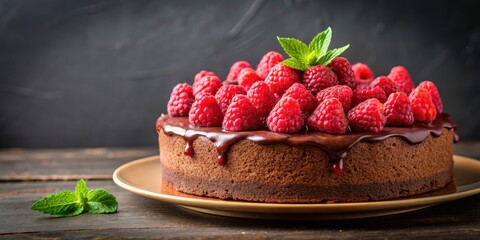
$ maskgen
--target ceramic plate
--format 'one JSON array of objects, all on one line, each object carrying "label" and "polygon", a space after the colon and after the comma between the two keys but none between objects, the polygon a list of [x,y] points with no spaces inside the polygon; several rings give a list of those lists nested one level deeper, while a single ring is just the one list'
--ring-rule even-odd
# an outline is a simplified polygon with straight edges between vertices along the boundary
[{"label": "ceramic plate", "polygon": [[178,192],[163,186],[161,173],[159,155],[132,161],[118,168],[113,175],[113,179],[117,185],[131,192],[150,198],[178,205],[188,209],[210,214],[234,217],[265,219],[299,219],[303,220],[314,219],[346,219],[361,218],[395,214],[416,210],[480,193],[480,161],[454,155],[454,183],[441,190],[408,198],[384,201],[349,203],[290,204],[261,203],[227,200],[195,196]]}]

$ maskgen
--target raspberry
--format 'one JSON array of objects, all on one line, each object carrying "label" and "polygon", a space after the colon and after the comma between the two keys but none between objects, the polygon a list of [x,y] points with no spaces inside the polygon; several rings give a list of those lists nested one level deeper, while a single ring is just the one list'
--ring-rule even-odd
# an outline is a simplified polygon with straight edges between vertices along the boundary
[{"label": "raspberry", "polygon": [[352,101],[353,92],[351,88],[345,85],[338,85],[336,86],[330,87],[322,90],[318,93],[316,97],[319,103],[323,102],[325,99],[330,98],[336,98],[341,102],[344,109],[346,111],[350,109],[351,99]]},{"label": "raspberry", "polygon": [[356,84],[355,81],[355,77],[350,63],[346,58],[342,57],[338,57],[334,59],[333,59],[329,65],[328,65],[331,69],[337,76],[339,84],[342,85],[346,85],[353,89],[354,89]]},{"label": "raspberry", "polygon": [[259,128],[261,122],[256,109],[249,99],[244,95],[236,95],[232,100],[230,105],[227,110],[223,121],[223,128],[228,131],[237,131],[254,130]]},{"label": "raspberry", "polygon": [[271,92],[268,86],[265,82],[261,81],[254,83],[247,93],[247,96],[250,100],[257,110],[258,115],[260,119],[264,122],[271,110],[275,105],[277,101],[277,97]]},{"label": "raspberry", "polygon": [[419,85],[419,87],[425,88],[430,94],[432,98],[432,100],[436,108],[437,114],[439,114],[443,112],[443,104],[439,93],[438,90],[433,82],[427,80],[422,82]]},{"label": "raspberry", "polygon": [[436,108],[429,93],[425,88],[421,87],[417,87],[410,93],[409,98],[411,103],[415,121],[426,122],[432,122],[435,118],[437,113]]},{"label": "raspberry", "polygon": [[189,122],[195,126],[202,127],[218,127],[222,125],[223,115],[219,106],[215,99],[215,97],[211,95],[205,95],[198,100],[194,102],[190,110],[189,115]]},{"label": "raspberry", "polygon": [[267,76],[271,69],[277,64],[283,61],[283,57],[280,53],[273,51],[269,52],[263,56],[258,65],[256,71],[258,75],[261,79],[266,79]]},{"label": "raspberry", "polygon": [[384,104],[384,115],[386,116],[388,125],[400,125],[398,126],[407,125],[412,125],[414,121],[414,118],[411,104],[406,93],[402,92],[395,92],[390,95],[387,100]]},{"label": "raspberry", "polygon": [[391,71],[388,76],[397,86],[398,87],[398,91],[402,91],[408,94],[413,90],[414,86],[414,84],[407,70],[402,66],[397,66],[393,68],[392,67]]},{"label": "raspberry", "polygon": [[359,89],[355,89],[353,92],[352,102],[353,106],[355,106],[364,101],[371,98],[375,98],[379,100],[382,103],[386,101],[387,97],[383,89],[377,86],[367,86]]},{"label": "raspberry", "polygon": [[199,100],[202,96],[207,95],[214,95],[217,91],[222,85],[221,81],[220,80],[217,76],[212,76],[208,75],[210,76],[205,76],[193,84],[193,92],[195,99],[195,100]]},{"label": "raspberry", "polygon": [[375,98],[371,98],[361,103],[357,106],[352,109],[348,112],[348,119],[350,126],[353,131],[362,132],[367,132],[376,133],[380,132],[383,128],[386,122],[386,118],[383,114],[383,104],[379,100]]},{"label": "raspberry", "polygon": [[272,110],[269,115],[267,119],[267,125],[270,130],[275,132],[286,133],[294,133],[300,131],[304,124],[304,117],[303,119],[301,108],[298,102],[294,99],[290,97],[282,97],[277,103]]},{"label": "raspberry", "polygon": [[369,84],[372,86],[377,86],[383,89],[386,95],[387,96],[388,96],[392,93],[396,92],[397,90],[397,86],[390,78],[383,76],[379,76],[381,77],[378,77],[373,81]]},{"label": "raspberry", "polygon": [[314,111],[318,104],[317,99],[307,90],[305,86],[299,83],[295,83],[284,93],[283,97],[291,97],[296,100],[297,100],[300,105],[303,112],[306,113],[311,113]]},{"label": "raspberry", "polygon": [[215,73],[206,71],[207,70],[203,70],[201,71],[195,75],[194,79],[194,83],[198,81],[205,76],[213,76],[218,78],[218,77]]},{"label": "raspberry", "polygon": [[231,67],[228,75],[226,81],[231,83],[236,82],[241,71],[243,69],[253,67],[246,61],[236,61]]},{"label": "raspberry", "polygon": [[307,125],[312,129],[332,134],[343,134],[347,131],[348,125],[348,121],[345,114],[342,104],[337,98],[327,98],[321,103],[319,105],[308,119]]},{"label": "raspberry", "polygon": [[173,117],[187,116],[194,101],[193,95],[193,91],[191,86],[185,83],[181,83],[183,84],[178,84],[173,88],[167,107],[168,114]]},{"label": "raspberry", "polygon": [[250,68],[245,68],[243,69],[242,69],[238,76],[237,80],[239,85],[240,85],[246,89],[248,91],[249,88],[256,82],[261,80],[254,69]]},{"label": "raspberry", "polygon": [[265,80],[265,81],[270,88],[271,91],[275,93],[283,94],[290,86],[297,82],[299,82],[299,78],[295,70],[287,66],[280,63],[278,63],[278,64],[274,66],[268,74]]},{"label": "raspberry", "polygon": [[235,95],[239,94],[241,95],[245,95],[246,93],[245,89],[243,87],[236,85],[224,85],[216,92],[215,96],[216,100],[220,107],[222,111],[222,115],[226,113],[227,109]]},{"label": "raspberry", "polygon": [[338,84],[337,76],[327,67],[323,65],[315,65],[317,66],[312,66],[307,69],[304,73],[302,77],[302,81],[308,90],[310,90],[312,94],[316,95],[320,90],[333,86]]},{"label": "raspberry", "polygon": [[353,73],[354,71],[354,76],[356,81],[356,85],[364,84],[368,84],[372,81],[374,77],[373,73],[369,67],[368,66],[368,65],[361,63],[357,63],[352,66]]}]

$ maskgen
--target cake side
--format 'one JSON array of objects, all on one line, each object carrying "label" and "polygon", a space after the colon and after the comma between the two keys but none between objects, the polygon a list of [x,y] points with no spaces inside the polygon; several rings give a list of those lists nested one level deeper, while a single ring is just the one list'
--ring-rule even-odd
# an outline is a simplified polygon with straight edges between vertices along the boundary
[{"label": "cake side", "polygon": [[184,154],[186,142],[181,136],[165,134],[160,128],[159,140],[163,182],[175,190],[186,193],[224,199],[267,202],[290,203],[335,201],[340,202],[375,201],[419,194],[442,188],[451,182],[453,165],[452,150],[454,135],[454,129],[444,128],[438,137],[430,135],[420,143],[412,145],[400,137],[390,137],[382,141],[374,142],[361,141],[349,149],[343,160],[344,170],[342,174],[335,174],[331,171],[332,163],[325,151],[315,146],[291,146],[284,144],[260,144],[250,140],[242,140],[232,145],[227,153],[228,160],[224,166],[217,164],[218,153],[215,143],[201,136],[192,142],[195,154],[191,157]]}]

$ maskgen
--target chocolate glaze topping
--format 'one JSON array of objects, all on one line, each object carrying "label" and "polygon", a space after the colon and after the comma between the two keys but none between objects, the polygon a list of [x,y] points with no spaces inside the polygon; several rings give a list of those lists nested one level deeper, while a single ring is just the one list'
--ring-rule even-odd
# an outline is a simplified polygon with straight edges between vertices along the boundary
[{"label": "chocolate glaze topping", "polygon": [[[450,118],[449,114],[443,113],[436,118],[432,123],[427,123],[415,122],[412,126],[404,127],[394,127],[386,126],[381,132],[376,134],[366,133],[354,133],[350,132],[343,135],[335,135],[319,132],[305,130],[301,133],[291,134],[278,133],[265,130],[234,132],[225,131],[219,127],[196,127],[191,125],[186,117],[172,117],[165,115],[158,118],[156,125],[157,132],[161,130],[168,135],[176,135],[182,137],[186,143],[185,154],[189,156],[193,156],[193,141],[199,137],[203,137],[208,139],[214,143],[218,153],[218,162],[221,166],[226,163],[226,157],[230,146],[242,140],[250,140],[260,144],[286,144],[291,146],[306,145],[312,145],[320,148],[326,152],[330,159],[333,165],[332,170],[336,173],[341,173],[343,168],[343,159],[350,148],[360,141],[373,142],[382,141],[390,137],[400,137],[412,144],[416,144],[422,142],[427,136],[432,135],[436,137],[441,135],[443,128],[456,129],[456,125]],[[455,141],[459,138],[456,136]]]}]

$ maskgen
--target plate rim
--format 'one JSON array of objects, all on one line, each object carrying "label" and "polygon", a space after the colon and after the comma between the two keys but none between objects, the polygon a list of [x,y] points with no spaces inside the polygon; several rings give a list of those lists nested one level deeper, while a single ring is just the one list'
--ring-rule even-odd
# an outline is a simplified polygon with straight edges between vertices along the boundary
[{"label": "plate rim", "polygon": [[[154,192],[140,188],[131,184],[120,176],[121,172],[134,165],[152,161],[156,161],[160,162],[159,155],[154,155],[147,157],[133,160],[118,167],[113,174],[113,180],[117,185],[126,190],[145,197],[181,206],[210,209],[224,211],[234,211],[256,213],[267,213],[271,214],[278,213],[284,214],[313,213],[342,213],[390,210],[434,205],[442,203],[456,200],[480,193],[480,181],[466,185],[462,185],[457,187],[468,186],[465,190],[458,192],[445,194],[441,195],[407,199],[398,199],[379,201],[364,202],[344,203],[268,203],[225,200],[205,197],[201,198],[196,198],[185,196],[176,196],[165,193],[160,193]],[[467,162],[480,165],[480,161],[475,159],[458,155],[453,155],[454,163],[463,162]]]}]

